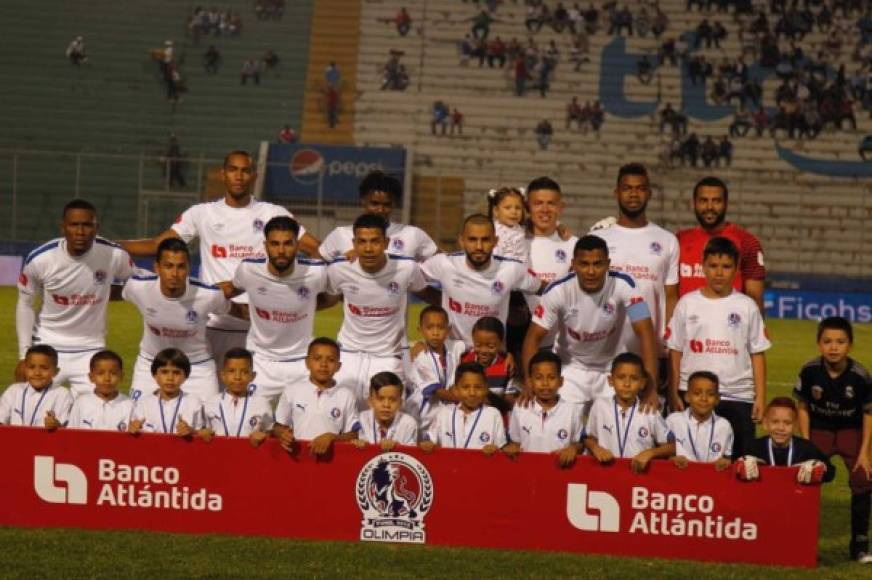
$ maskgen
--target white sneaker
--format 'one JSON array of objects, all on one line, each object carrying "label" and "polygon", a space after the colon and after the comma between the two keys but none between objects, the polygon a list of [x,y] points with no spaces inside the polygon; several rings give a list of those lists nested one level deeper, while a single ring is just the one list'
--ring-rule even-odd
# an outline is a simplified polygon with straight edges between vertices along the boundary
[{"label": "white sneaker", "polygon": [[855,560],[857,563],[864,564],[872,564],[872,555],[865,552],[859,552]]}]

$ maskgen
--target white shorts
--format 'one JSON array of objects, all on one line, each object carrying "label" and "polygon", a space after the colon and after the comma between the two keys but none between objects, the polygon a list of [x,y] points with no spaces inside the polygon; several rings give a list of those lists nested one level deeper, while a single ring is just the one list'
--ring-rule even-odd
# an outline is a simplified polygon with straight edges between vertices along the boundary
[{"label": "white shorts", "polygon": [[254,370],[256,374],[253,383],[256,387],[254,394],[270,401],[273,405],[277,402],[286,386],[306,381],[309,376],[309,372],[305,364],[305,356],[298,359],[280,360],[273,360],[254,354]]},{"label": "white shorts", "polygon": [[389,371],[398,375],[400,379],[404,381],[403,362],[401,356],[376,356],[359,352],[341,351],[340,359],[341,365],[340,369],[335,376],[337,386],[349,389],[355,394],[359,411],[368,409],[369,385],[371,377],[380,372]]},{"label": "white shorts", "polygon": [[614,394],[614,390],[608,383],[608,372],[595,370],[571,363],[563,367],[562,375],[564,383],[559,392],[562,400],[578,404],[586,404],[599,397]]},{"label": "white shorts", "polygon": [[[182,390],[187,393],[195,395],[205,402],[210,397],[219,392],[219,386],[215,362],[212,358],[191,365],[191,373],[182,385]],[[136,360],[130,392],[130,397],[135,400],[144,393],[154,392],[158,388],[154,378],[151,373],[151,367],[152,361],[139,354]]]},{"label": "white shorts", "polygon": [[246,343],[248,332],[247,330],[223,330],[210,327],[207,327],[205,335],[214,359],[217,368],[223,368],[225,353],[232,348],[246,348]]},{"label": "white shorts", "polygon": [[93,392],[94,388],[94,384],[89,380],[90,364],[90,360],[95,354],[103,349],[102,347],[91,350],[72,352],[58,351],[58,365],[59,371],[53,383],[61,385],[67,383],[74,398],[80,395]]}]

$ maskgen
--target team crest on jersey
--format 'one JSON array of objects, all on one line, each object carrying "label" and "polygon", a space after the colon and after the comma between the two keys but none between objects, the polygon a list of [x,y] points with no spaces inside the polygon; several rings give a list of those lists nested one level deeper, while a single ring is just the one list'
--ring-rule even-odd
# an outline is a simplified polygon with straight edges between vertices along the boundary
[{"label": "team crest on jersey", "polygon": [[612,303],[608,302],[603,305],[602,310],[605,315],[610,317],[614,315],[615,311],[615,307]]},{"label": "team crest on jersey", "polygon": [[490,442],[490,437],[489,433],[485,432],[482,432],[479,437],[479,438],[481,442],[486,444]]},{"label": "team crest on jersey", "polygon": [[730,327],[738,327],[741,322],[741,316],[735,312],[731,312],[728,316],[727,322]]},{"label": "team crest on jersey", "polygon": [[717,442],[713,442],[710,449],[712,453],[718,453],[722,450],[721,444]]},{"label": "team crest on jersey", "polygon": [[846,399],[853,399],[854,397],[854,390],[852,386],[848,385],[849,386],[846,386],[844,394]]},{"label": "team crest on jersey", "polygon": [[568,431],[565,429],[560,429],[557,434],[558,439],[562,441],[568,438]]},{"label": "team crest on jersey", "polygon": [[254,232],[259,232],[263,231],[264,227],[264,223],[260,218],[256,218],[255,220],[254,218],[253,224],[252,224]]},{"label": "team crest on jersey", "polygon": [[561,263],[565,263],[567,258],[567,256],[566,252],[562,249],[557,249],[555,252],[555,258],[557,262]]},{"label": "team crest on jersey", "polygon": [[303,300],[307,300],[312,292],[305,286],[302,286],[297,289],[297,295],[299,299]]},{"label": "team crest on jersey", "polygon": [[399,284],[397,282],[391,281],[387,286],[387,288],[388,294],[393,295],[398,295],[400,290]]},{"label": "team crest on jersey", "polygon": [[117,430],[120,432],[126,432],[127,430],[127,425],[125,421],[120,421],[117,425]]},{"label": "team crest on jersey", "polygon": [[94,272],[93,276],[95,284],[100,285],[105,284],[107,278],[107,274],[103,269],[99,269]]},{"label": "team crest on jersey", "polygon": [[330,413],[331,417],[335,419],[339,419],[341,416],[341,412],[339,408],[335,407],[331,409]]},{"label": "team crest on jersey", "polygon": [[503,282],[499,280],[495,280],[492,285],[492,292],[495,294],[501,294],[504,292],[505,288]]},{"label": "team crest on jersey", "polygon": [[198,316],[197,312],[193,310],[189,310],[186,315],[186,321],[192,324],[197,322],[198,320]]},{"label": "team crest on jersey", "polygon": [[651,252],[652,253],[659,256],[662,252],[662,246],[659,242],[655,241],[652,241],[649,247]]},{"label": "team crest on jersey", "polygon": [[405,244],[403,240],[398,238],[394,238],[391,242],[391,246],[394,250],[399,251],[403,251],[405,246]]},{"label": "team crest on jersey", "polygon": [[644,439],[648,438],[649,434],[650,434],[647,428],[643,426],[639,428],[638,433],[639,438]]},{"label": "team crest on jersey", "polygon": [[412,456],[394,452],[379,455],[365,464],[358,475],[355,489],[357,502],[362,514],[360,539],[364,541],[412,543],[423,544],[426,540],[424,518],[433,505],[434,489],[432,478],[424,465]]},{"label": "team crest on jersey", "polygon": [[258,422],[258,417],[252,417],[249,419],[249,423],[250,427],[254,428],[257,426]]}]

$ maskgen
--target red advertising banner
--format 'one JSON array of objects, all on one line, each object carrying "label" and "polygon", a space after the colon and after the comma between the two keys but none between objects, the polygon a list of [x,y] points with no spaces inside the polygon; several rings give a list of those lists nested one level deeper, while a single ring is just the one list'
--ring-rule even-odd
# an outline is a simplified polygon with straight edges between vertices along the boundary
[{"label": "red advertising banner", "polygon": [[738,482],[731,471],[717,473],[711,465],[692,465],[683,471],[664,461],[654,461],[647,473],[633,474],[626,459],[605,467],[584,456],[570,469],[559,469],[554,456],[524,453],[515,461],[501,454],[488,458],[479,451],[437,450],[429,455],[411,447],[384,454],[372,446],[362,451],[346,444],[337,446],[329,459],[315,459],[304,445],[291,455],[271,439],[255,450],[246,440],[219,438],[207,443],[160,435],[134,437],[124,434],[66,430],[53,433],[38,429],[0,427],[4,474],[0,481],[0,526],[65,527],[278,536],[298,538],[398,542],[527,550],[548,550],[618,555],[811,567],[816,566],[820,487],[796,484],[796,468],[762,468],[759,482]]}]

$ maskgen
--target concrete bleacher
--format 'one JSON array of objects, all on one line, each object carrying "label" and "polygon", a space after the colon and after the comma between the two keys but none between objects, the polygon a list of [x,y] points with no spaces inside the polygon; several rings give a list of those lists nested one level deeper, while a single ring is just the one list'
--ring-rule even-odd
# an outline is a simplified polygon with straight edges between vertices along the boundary
[{"label": "concrete bleacher", "polygon": [[[157,0],[145,3],[98,0],[45,0],[39,3],[8,0],[0,26],[5,48],[0,54],[0,66],[7,80],[0,102],[4,112],[4,129],[0,134],[0,202],[10,207],[13,155],[18,152],[16,174],[17,222],[15,236],[36,240],[57,234],[55,222],[44,217],[57,214],[59,204],[77,194],[94,200],[103,215],[104,233],[112,238],[133,235],[136,224],[136,200],[140,184],[146,189],[163,189],[160,164],[156,158],[143,163],[141,176],[139,156],[158,157],[166,150],[169,134],[177,134],[183,151],[193,163],[201,157],[220,160],[229,149],[241,148],[256,151],[261,140],[274,140],[284,124],[300,129],[303,90],[308,53],[311,0],[288,1],[282,21],[258,21],[250,0],[222,0],[213,6],[240,12],[244,25],[239,37],[203,37],[197,46],[186,33],[187,17],[197,3]],[[167,101],[156,63],[150,60],[149,51],[161,47],[166,39],[174,40],[177,59],[189,91],[175,107]],[[262,74],[260,86],[240,86],[239,69],[247,58],[260,58],[271,47],[282,59],[277,71]],[[83,34],[90,63],[78,68],[69,64],[63,53],[72,38]],[[200,61],[209,44],[214,44],[224,57],[218,75],[206,75]],[[0,218],[0,238],[12,235],[12,215],[6,211]],[[186,176],[192,195],[198,180],[191,162]],[[170,203],[154,222],[162,224],[177,208]],[[75,152],[112,154],[118,157],[81,156],[77,164]]]},{"label": "concrete bleacher", "polygon": [[[511,68],[479,68],[477,60],[460,67],[458,46],[478,9],[475,4],[441,0],[406,5],[413,19],[413,31],[402,39],[389,24],[379,24],[380,19],[392,17],[402,3],[392,0],[363,0],[355,129],[355,139],[358,144],[407,146],[414,151],[415,172],[464,179],[466,210],[480,209],[485,191],[499,184],[522,184],[545,173],[558,179],[569,196],[565,221],[579,232],[603,216],[614,214],[613,187],[618,166],[629,161],[643,161],[652,172],[655,195],[649,207],[652,218],[671,230],[694,224],[689,200],[693,183],[711,172],[723,177],[731,186],[730,218],[754,231],[763,240],[769,267],[776,271],[850,275],[872,275],[872,255],[863,222],[872,204],[872,182],[867,178],[837,178],[801,171],[779,158],[773,138],[750,136],[736,140],[731,168],[670,167],[663,158],[668,139],[660,135],[654,111],[669,102],[676,106],[691,104],[712,120],[690,119],[690,129],[703,138],[727,134],[731,118],[682,84],[681,70],[668,65],[658,68],[655,80],[647,87],[627,72],[626,60],[615,59],[615,53],[656,54],[660,40],[632,37],[617,42],[602,31],[590,38],[590,61],[577,73],[566,62],[570,46],[569,34],[557,35],[548,26],[533,37],[541,48],[554,38],[562,56],[546,99],[531,89],[524,97],[514,97]],[[857,110],[858,131],[827,131],[813,141],[778,140],[782,146],[807,157],[858,162],[857,141],[872,130],[868,115]],[[660,0],[671,22],[664,38],[695,29],[704,16],[722,21],[729,31],[721,49],[701,49],[708,59],[739,56],[738,30],[731,15],[686,13],[684,0]],[[565,106],[574,95],[582,102],[598,99],[604,93],[623,93],[626,103],[603,102],[608,114],[600,134],[564,130]],[[465,113],[464,136],[432,136],[430,130],[431,103],[440,99]],[[523,3],[505,3],[498,9],[491,33],[507,42],[514,36],[524,44],[528,36],[523,24]],[[400,49],[412,81],[406,92],[380,91],[381,69],[391,49]],[[550,119],[555,131],[550,147],[541,152],[535,140],[533,129],[542,118]],[[764,100],[770,106],[777,81],[771,77],[764,82]],[[806,38],[803,47],[819,44],[824,38],[817,30]],[[633,118],[621,114],[634,108],[651,112]],[[851,47],[843,50],[842,61],[849,62]]]}]

